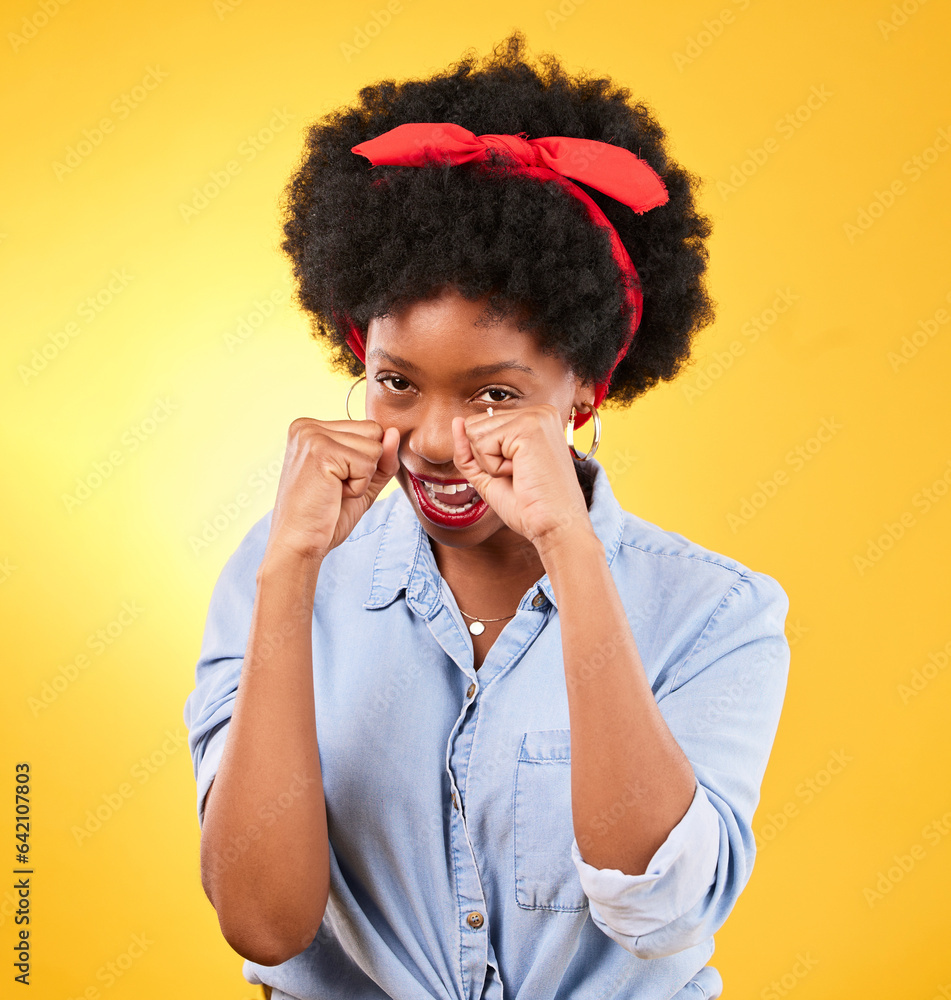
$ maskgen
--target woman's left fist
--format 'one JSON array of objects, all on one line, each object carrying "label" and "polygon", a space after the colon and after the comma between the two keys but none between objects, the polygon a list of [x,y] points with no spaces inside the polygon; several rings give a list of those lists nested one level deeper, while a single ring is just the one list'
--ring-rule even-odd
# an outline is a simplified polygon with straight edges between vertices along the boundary
[{"label": "woman's left fist", "polygon": [[510,528],[528,539],[539,548],[575,530],[593,531],[584,497],[565,438],[565,428],[558,410],[550,403],[452,419],[454,461],[457,469]]}]

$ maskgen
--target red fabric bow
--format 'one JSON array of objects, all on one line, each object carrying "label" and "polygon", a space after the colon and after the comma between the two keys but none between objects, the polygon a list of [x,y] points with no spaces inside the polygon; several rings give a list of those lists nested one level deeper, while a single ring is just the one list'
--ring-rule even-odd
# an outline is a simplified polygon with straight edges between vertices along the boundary
[{"label": "red fabric bow", "polygon": [[[454,123],[408,123],[396,127],[375,138],[352,147],[352,152],[365,156],[373,165],[426,166],[441,162],[455,164],[484,160],[492,152],[504,151],[513,162],[518,173],[556,182],[584,204],[592,221],[608,230],[614,258],[624,276],[627,297],[631,307],[631,320],[628,334],[607,377],[596,386],[594,408],[598,408],[607,394],[613,372],[629,348],[641,319],[642,295],[639,278],[627,251],[614,228],[596,203],[568,178],[574,178],[624,204],[639,214],[667,202],[668,193],[662,180],[648,164],[627,149],[599,141],[558,136],[527,139],[522,135],[483,134],[479,136]],[[358,358],[365,363],[365,341],[358,327],[350,321],[347,342]],[[590,411],[576,414],[575,427],[582,426],[590,417]]]}]

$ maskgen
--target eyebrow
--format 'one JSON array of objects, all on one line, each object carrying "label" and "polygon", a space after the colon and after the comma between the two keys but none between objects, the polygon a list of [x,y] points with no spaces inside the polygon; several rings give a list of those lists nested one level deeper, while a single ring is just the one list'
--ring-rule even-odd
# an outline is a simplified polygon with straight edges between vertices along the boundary
[{"label": "eyebrow", "polygon": [[[537,378],[537,373],[531,368],[514,359],[485,365],[476,366],[460,373],[462,378],[472,378],[483,377],[503,371],[519,371]],[[395,355],[390,354],[381,348],[376,348],[367,355],[368,359],[377,358],[384,360],[397,367],[419,374],[420,370],[418,366],[407,360]]]}]

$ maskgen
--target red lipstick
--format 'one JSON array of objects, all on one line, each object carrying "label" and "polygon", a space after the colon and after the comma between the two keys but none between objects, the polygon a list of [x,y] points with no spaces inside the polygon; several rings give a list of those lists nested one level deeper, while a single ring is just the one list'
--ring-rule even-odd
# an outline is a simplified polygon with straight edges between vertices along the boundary
[{"label": "red lipstick", "polygon": [[[436,507],[431,500],[425,487],[421,485],[420,478],[407,471],[419,507],[425,517],[433,523],[442,527],[466,527],[476,522],[489,508],[487,503],[480,496],[471,506],[460,512],[451,512]],[[440,483],[448,483],[463,484],[466,480],[437,480],[426,477],[426,481]]]}]

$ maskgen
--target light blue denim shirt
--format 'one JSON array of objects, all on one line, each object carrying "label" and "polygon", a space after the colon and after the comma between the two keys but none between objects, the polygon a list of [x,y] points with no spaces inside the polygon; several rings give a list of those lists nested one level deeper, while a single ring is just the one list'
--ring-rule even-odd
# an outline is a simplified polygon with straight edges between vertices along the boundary
[{"label": "light blue denim shirt", "polygon": [[[640,876],[587,865],[574,838],[570,790],[570,729],[558,610],[547,573],[525,594],[477,672],[467,625],[436,565],[427,535],[401,489],[376,502],[319,569],[312,628],[317,733],[330,837],[330,895],[322,926],[306,951],[276,967],[244,962],[244,977],[308,1000],[427,1000],[433,998],[556,1000],[689,1000],[720,996],[723,980],[711,965],[714,938],[750,877],[755,850],[751,823],[784,698],[790,656],[784,629],[789,599],[776,580],[621,509],[602,465],[591,459],[596,475],[589,515],[605,552],[660,711],[698,779],[691,805]],[[183,710],[197,782],[199,820],[225,744],[250,626],[257,576],[270,527],[270,513],[253,526],[223,570],[213,592],[193,689]],[[272,809],[248,820],[267,832],[289,791],[276,788]],[[605,824],[637,822],[620,788],[617,807],[602,818]],[[591,629],[597,629],[598,595],[590,595]]]}]

